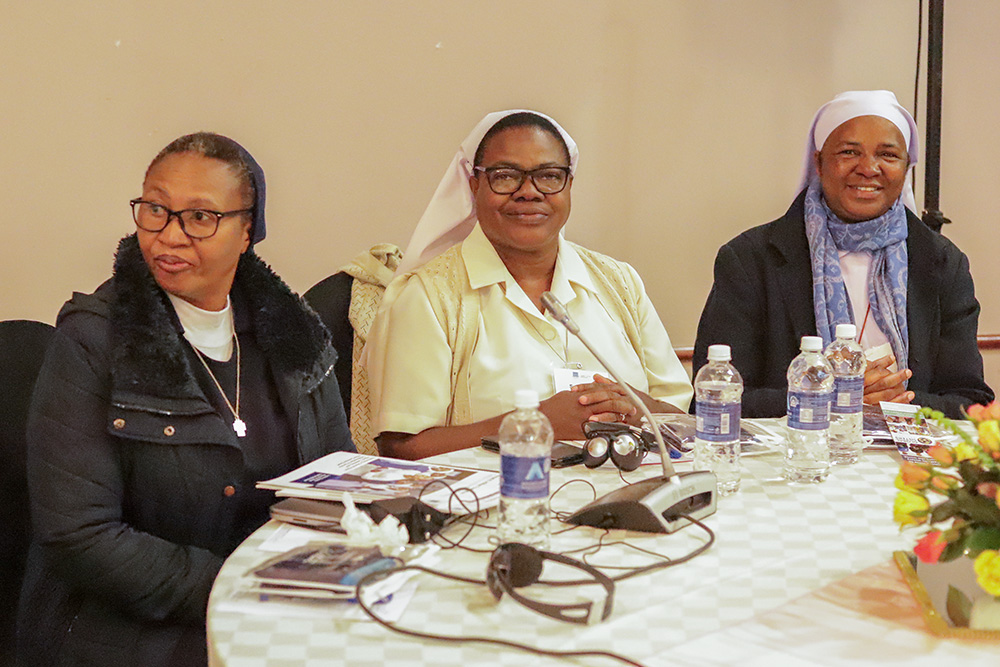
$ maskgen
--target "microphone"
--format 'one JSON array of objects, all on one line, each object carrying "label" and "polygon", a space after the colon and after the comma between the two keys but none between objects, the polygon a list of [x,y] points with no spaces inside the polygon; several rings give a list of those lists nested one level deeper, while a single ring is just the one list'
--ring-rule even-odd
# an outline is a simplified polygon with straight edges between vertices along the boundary
[{"label": "microphone", "polygon": [[561,302],[550,292],[545,292],[540,299],[544,308],[571,333],[578,338],[610,374],[649,423],[660,453],[663,476],[640,481],[607,494],[582,508],[568,518],[568,522],[608,529],[617,528],[650,532],[671,533],[690,524],[685,515],[698,520],[715,513],[717,501],[717,480],[713,473],[705,470],[676,474],[658,427],[647,407],[587,339]]}]

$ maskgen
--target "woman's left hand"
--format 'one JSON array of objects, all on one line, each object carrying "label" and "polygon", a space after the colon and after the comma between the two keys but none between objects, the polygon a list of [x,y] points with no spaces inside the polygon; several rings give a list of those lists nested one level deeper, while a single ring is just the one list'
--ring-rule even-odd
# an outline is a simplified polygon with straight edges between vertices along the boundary
[{"label": "woman's left hand", "polygon": [[603,376],[594,374],[594,382],[572,386],[571,391],[580,393],[579,401],[580,405],[589,407],[594,411],[590,417],[589,421],[624,422],[635,425],[639,423],[638,411],[623,388],[612,380]]}]

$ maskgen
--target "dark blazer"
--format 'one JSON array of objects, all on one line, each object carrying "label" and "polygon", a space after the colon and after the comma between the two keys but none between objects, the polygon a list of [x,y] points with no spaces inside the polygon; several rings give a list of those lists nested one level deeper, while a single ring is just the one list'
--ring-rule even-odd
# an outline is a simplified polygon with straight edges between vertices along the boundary
[{"label": "dark blazer", "polygon": [[[36,387],[28,429],[28,477],[35,532],[22,594],[18,633],[19,656],[24,665],[204,665],[206,606],[213,581],[226,556],[255,528],[267,520],[267,498],[261,499],[228,415],[219,414],[195,377],[199,362],[183,339],[179,320],[144,264],[134,235],[120,243],[113,278],[91,295],[76,294],[63,308]],[[313,312],[250,251],[240,260],[232,293],[237,332],[261,351],[274,382],[272,399],[291,430],[294,441],[287,444],[300,464],[336,450],[354,450],[332,367],[335,357],[327,332]]]},{"label": "dark blazer", "polygon": [[[693,361],[694,373],[706,363],[709,344],[729,344],[734,364],[744,378],[743,415],[747,417],[774,417],[786,414],[787,367],[799,351],[801,336],[816,335],[809,247],[805,231],[803,191],[781,218],[743,233],[719,249],[714,268],[714,282],[699,323]],[[909,367],[913,373],[907,387],[915,393],[914,403],[941,410],[952,417],[959,417],[963,406],[991,401],[994,394],[984,381],[983,364],[976,342],[979,310],[967,258],[950,240],[933,231],[907,210],[909,235],[907,239],[908,267],[907,313],[909,332]]]}]

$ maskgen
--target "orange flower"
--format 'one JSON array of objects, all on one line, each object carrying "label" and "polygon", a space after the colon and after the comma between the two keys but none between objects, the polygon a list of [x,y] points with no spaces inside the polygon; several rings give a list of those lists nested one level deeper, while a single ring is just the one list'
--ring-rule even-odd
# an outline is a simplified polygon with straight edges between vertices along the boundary
[{"label": "orange flower", "polygon": [[967,407],[965,410],[967,417],[972,421],[977,422],[981,421],[983,412],[985,411],[985,406],[978,404],[974,404]]},{"label": "orange flower", "polygon": [[996,499],[998,494],[998,489],[1000,485],[994,482],[981,482],[976,487],[976,491],[981,495],[991,499]]},{"label": "orange flower", "polygon": [[955,460],[954,453],[948,448],[940,444],[932,446],[926,453],[944,466],[949,466],[953,464]]},{"label": "orange flower", "polygon": [[945,493],[950,490],[953,490],[959,487],[961,482],[957,479],[948,475],[936,475],[931,479],[930,484],[931,488],[942,493]]},{"label": "orange flower", "polygon": [[926,488],[927,484],[927,480],[931,478],[931,473],[925,467],[909,461],[904,461],[901,466],[897,480],[896,486],[901,489],[920,490]]}]

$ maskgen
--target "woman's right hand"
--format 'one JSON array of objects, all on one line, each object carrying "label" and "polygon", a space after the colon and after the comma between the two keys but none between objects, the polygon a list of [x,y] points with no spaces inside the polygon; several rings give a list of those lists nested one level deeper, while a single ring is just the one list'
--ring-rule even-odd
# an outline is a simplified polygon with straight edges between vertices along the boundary
[{"label": "woman's right hand", "polygon": [[874,405],[882,401],[902,403],[910,403],[914,398],[914,393],[906,389],[904,382],[912,376],[912,371],[905,369],[894,372],[888,370],[895,362],[894,356],[888,355],[879,359],[868,362],[864,377],[864,403]]},{"label": "woman's right hand", "polygon": [[636,409],[622,389],[612,382],[596,382],[591,384],[577,386],[570,390],[560,392],[540,403],[540,410],[550,419],[556,439],[577,440],[584,438],[583,424],[590,420],[609,421],[619,421],[622,415],[629,417],[635,414]]}]

